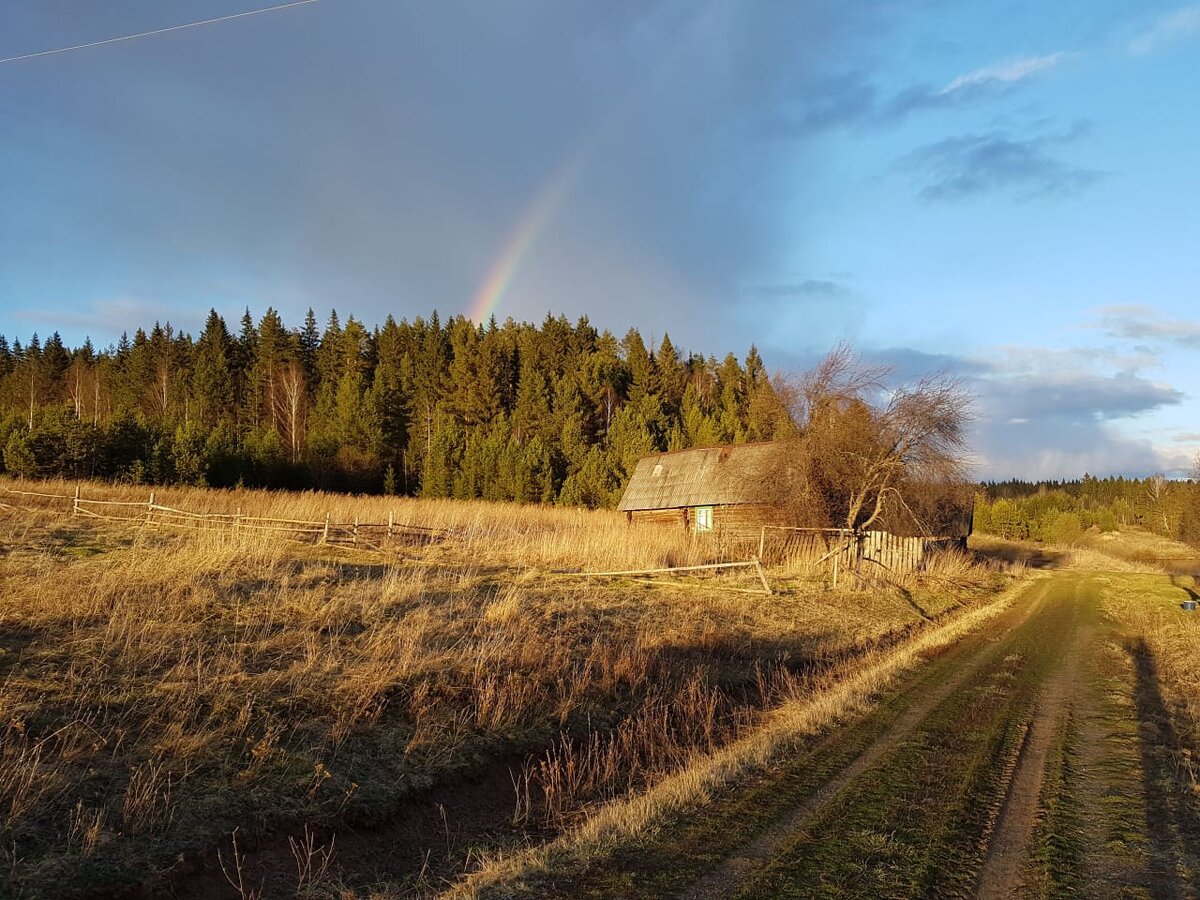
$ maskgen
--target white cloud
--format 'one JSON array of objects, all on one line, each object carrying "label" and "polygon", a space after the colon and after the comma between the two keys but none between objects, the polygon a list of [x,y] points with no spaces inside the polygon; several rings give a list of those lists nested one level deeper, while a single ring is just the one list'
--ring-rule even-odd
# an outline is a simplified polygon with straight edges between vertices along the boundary
[{"label": "white cloud", "polygon": [[1110,337],[1154,343],[1169,343],[1192,349],[1200,347],[1200,320],[1193,320],[1176,318],[1148,305],[1129,304],[1104,306],[1095,309],[1098,316],[1097,326],[1105,330]]},{"label": "white cloud", "polygon": [[1144,55],[1154,51],[1164,44],[1177,40],[1186,38],[1200,31],[1200,5],[1192,5],[1161,16],[1151,28],[1136,37],[1130,42],[1129,50],[1132,55]]},{"label": "white cloud", "polygon": [[1038,57],[1020,57],[1007,61],[983,67],[959,76],[940,90],[939,95],[944,96],[962,90],[986,85],[1001,84],[1009,84],[1021,81],[1039,72],[1053,68],[1066,58],[1066,54],[1062,51]]},{"label": "white cloud", "polygon": [[1144,475],[1161,470],[1175,478],[1191,471],[1191,448],[1172,428],[1160,436],[1147,430],[1146,419],[1182,406],[1187,396],[1172,384],[1137,374],[1138,369],[1152,366],[1152,361],[1100,346],[1057,348],[1007,345],[984,348],[972,356],[922,354],[915,350],[895,349],[868,353],[868,361],[892,364],[905,381],[938,369],[956,374],[973,398],[969,464],[975,477],[986,480],[1064,478],[1076,478],[1087,472],[1097,475]]}]

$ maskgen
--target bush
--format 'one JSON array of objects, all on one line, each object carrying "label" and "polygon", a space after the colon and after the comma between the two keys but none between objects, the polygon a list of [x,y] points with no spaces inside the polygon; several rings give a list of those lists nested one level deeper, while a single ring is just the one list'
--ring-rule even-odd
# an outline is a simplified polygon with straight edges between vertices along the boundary
[{"label": "bush", "polygon": [[1053,520],[1047,532],[1047,540],[1053,543],[1071,545],[1078,543],[1083,534],[1082,523],[1079,514],[1067,512],[1060,512]]},{"label": "bush", "polygon": [[6,471],[16,477],[34,477],[38,474],[36,459],[26,436],[20,432],[14,431],[10,436],[4,450],[4,462]]}]

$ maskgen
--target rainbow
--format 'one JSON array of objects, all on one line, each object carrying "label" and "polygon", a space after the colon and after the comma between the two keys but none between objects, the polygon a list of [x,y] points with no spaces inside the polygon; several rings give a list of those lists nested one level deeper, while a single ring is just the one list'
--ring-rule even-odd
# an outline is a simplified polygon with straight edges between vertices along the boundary
[{"label": "rainbow", "polygon": [[583,154],[578,154],[560,167],[544,185],[509,234],[503,246],[474,295],[467,313],[468,318],[479,325],[485,323],[495,312],[533,246],[575,181],[583,162]]}]

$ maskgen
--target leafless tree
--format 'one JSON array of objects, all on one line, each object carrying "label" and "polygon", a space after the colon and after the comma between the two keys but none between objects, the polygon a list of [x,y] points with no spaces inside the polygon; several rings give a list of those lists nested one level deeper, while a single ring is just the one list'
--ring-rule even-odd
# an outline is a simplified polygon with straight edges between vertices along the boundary
[{"label": "leafless tree", "polygon": [[780,442],[778,456],[760,478],[762,496],[777,505],[794,524],[844,528],[860,533],[883,521],[905,519],[923,533],[932,533],[937,524],[923,520],[938,505],[929,499],[934,487],[957,490],[965,483],[966,429],[970,419],[971,399],[958,379],[942,372],[906,385],[888,386],[890,369],[864,364],[847,344],[838,346],[814,368],[797,378],[783,379],[776,389],[796,424],[796,436]]},{"label": "leafless tree", "polygon": [[291,463],[300,461],[304,445],[307,410],[307,393],[305,377],[301,363],[291,359],[275,370],[270,392],[274,416],[277,427],[287,441]]},{"label": "leafless tree", "polygon": [[1147,480],[1147,498],[1156,521],[1156,525],[1161,522],[1162,533],[1167,536],[1172,534],[1169,518],[1167,498],[1167,479],[1163,473],[1156,473]]},{"label": "leafless tree", "polygon": [[69,396],[75,415],[76,420],[83,421],[83,410],[84,400],[88,392],[86,383],[91,373],[91,368],[82,357],[77,357],[71,363],[67,373],[67,385]]}]

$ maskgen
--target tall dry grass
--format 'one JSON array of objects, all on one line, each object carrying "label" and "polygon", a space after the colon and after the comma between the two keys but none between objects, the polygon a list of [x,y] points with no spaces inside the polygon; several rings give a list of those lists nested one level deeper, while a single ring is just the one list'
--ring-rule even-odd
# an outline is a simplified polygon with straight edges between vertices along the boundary
[{"label": "tall dry grass", "polygon": [[[783,581],[771,598],[726,592],[718,580],[670,586],[584,581],[552,570],[624,569],[707,561],[714,547],[675,530],[630,529],[618,514],[486,504],[238,491],[156,490],[156,502],[183,509],[314,520],[388,519],[452,531],[444,541],[387,555],[308,546],[228,531],[177,531],[74,518],[56,501],[0,510],[0,844],[7,848],[10,882],[30,896],[66,896],[96,879],[129,877],[205,847],[223,833],[383,815],[409,794],[481,761],[528,753],[530,760],[513,801],[516,817],[533,828],[561,829],[598,804],[644,789],[750,733],[770,707],[811,697],[929,623],[920,608],[980,604],[998,589],[992,572],[955,570],[965,585],[948,590],[931,572],[900,590],[867,584],[834,594],[807,580]],[[147,490],[83,485],[83,495],[142,502]],[[75,485],[59,482],[36,489],[70,496]]]},{"label": "tall dry grass", "polygon": [[750,771],[767,766],[802,737],[813,734],[865,708],[902,673],[922,659],[990,621],[1003,612],[1017,595],[1019,586],[896,647],[864,654],[853,668],[828,679],[819,689],[795,692],[770,711],[759,727],[711,753],[695,755],[687,766],[652,785],[647,791],[632,793],[601,808],[578,827],[545,844],[508,855],[496,853],[442,895],[457,900],[510,896],[528,892],[529,880],[546,871],[571,871],[615,847],[648,834],[667,818],[689,808]]},{"label": "tall dry grass", "polygon": [[[0,501],[52,511],[67,511],[77,485],[84,499],[147,503],[152,492],[157,503],[191,512],[287,519],[321,523],[329,516],[334,522],[386,523],[391,513],[396,523],[453,532],[456,555],[519,568],[621,570],[697,564],[712,561],[717,546],[677,528],[645,526],[630,530],[623,515],[611,511],[442,499],[422,500],[404,497],[236,489],[222,490],[81,483],[62,480],[20,482],[0,478]],[[27,490],[59,495],[60,501],[17,496],[5,497],[4,489]]]},{"label": "tall dry grass", "polygon": [[1124,651],[1133,657],[1139,680],[1134,689],[1140,697],[1139,702],[1147,711],[1156,708],[1170,720],[1152,724],[1173,738],[1155,749],[1170,756],[1174,776],[1194,794],[1200,793],[1200,699],[1195,690],[1196,674],[1200,669],[1200,612],[1189,612],[1181,609],[1181,602],[1200,594],[1200,580],[1193,576],[1158,577],[1110,584],[1105,590],[1104,609],[1125,635]]}]

